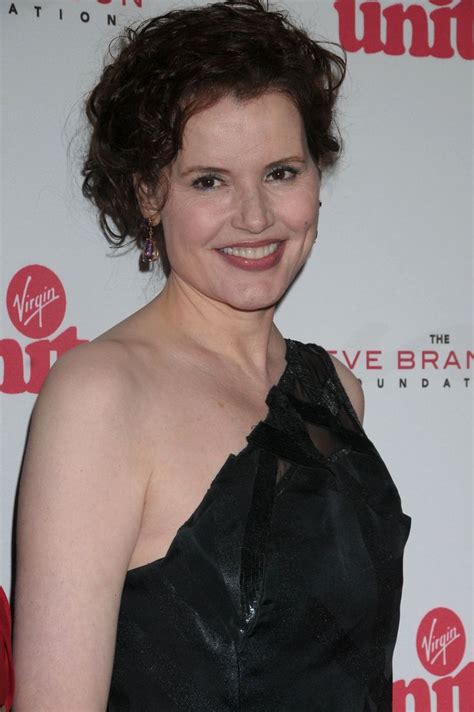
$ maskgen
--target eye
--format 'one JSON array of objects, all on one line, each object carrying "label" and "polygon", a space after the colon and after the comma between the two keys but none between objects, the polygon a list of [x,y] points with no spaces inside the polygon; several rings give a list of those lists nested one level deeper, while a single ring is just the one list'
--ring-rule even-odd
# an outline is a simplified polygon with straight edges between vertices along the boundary
[{"label": "eye", "polygon": [[285,165],[281,165],[274,168],[269,175],[281,174],[286,172],[290,172],[290,177],[285,177],[277,178],[277,182],[290,181],[294,179],[296,175],[301,173],[301,171],[293,167]]},{"label": "eye", "polygon": [[[276,176],[276,181],[269,181],[272,182],[287,182],[293,180],[297,174],[301,174],[301,170],[285,165],[277,166],[267,175]],[[215,189],[214,181],[220,181],[224,180],[213,174],[204,174],[199,176],[193,181],[191,185],[198,190],[203,191],[211,191]],[[284,177],[284,173],[288,173],[291,175]]]},{"label": "eye", "polygon": [[200,176],[193,181],[191,185],[197,189],[202,191],[206,191],[213,190],[214,185],[204,185],[211,183],[216,180],[220,180],[217,175],[209,174],[205,174]]}]

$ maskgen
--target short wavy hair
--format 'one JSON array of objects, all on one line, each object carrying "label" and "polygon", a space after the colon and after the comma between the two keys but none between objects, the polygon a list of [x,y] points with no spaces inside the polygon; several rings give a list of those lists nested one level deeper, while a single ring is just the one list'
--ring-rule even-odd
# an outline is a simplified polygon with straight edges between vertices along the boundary
[{"label": "short wavy hair", "polygon": [[[99,81],[86,97],[84,108],[91,128],[82,168],[82,192],[98,209],[100,227],[110,245],[121,247],[128,236],[141,252],[146,237],[134,177],[138,176],[141,184],[153,190],[159,185],[164,185],[162,206],[166,200],[165,167],[172,163],[181,147],[184,128],[189,117],[226,96],[232,96],[240,100],[255,98],[269,91],[279,91],[291,98],[299,110],[304,124],[309,151],[321,170],[333,164],[342,150],[342,140],[335,122],[334,109],[338,90],[346,74],[346,53],[338,43],[327,42],[342,51],[342,57],[325,48],[289,19],[286,10],[269,10],[261,0],[226,0],[206,5],[175,9],[126,29],[109,44],[110,63],[105,66]],[[170,268],[161,221],[154,230],[164,274],[169,277]],[[119,52],[114,56],[112,47],[118,45]],[[148,269],[140,258],[140,270]]]}]

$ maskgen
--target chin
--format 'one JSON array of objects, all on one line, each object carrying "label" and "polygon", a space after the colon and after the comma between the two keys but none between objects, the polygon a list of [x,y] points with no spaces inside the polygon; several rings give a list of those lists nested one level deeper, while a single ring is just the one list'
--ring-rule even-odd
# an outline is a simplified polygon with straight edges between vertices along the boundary
[{"label": "chin", "polygon": [[273,289],[271,294],[249,294],[227,295],[221,300],[232,308],[243,311],[257,311],[274,307],[284,294],[284,292],[274,292]]}]

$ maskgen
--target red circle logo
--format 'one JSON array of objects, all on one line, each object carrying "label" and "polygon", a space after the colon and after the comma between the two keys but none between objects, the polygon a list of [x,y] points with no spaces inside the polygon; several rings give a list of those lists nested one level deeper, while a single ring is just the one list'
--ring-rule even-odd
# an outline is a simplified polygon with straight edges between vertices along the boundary
[{"label": "red circle logo", "polygon": [[447,676],[460,664],[464,654],[466,645],[466,636],[462,622],[455,612],[448,608],[440,607],[428,612],[421,621],[417,631],[416,644],[418,656],[422,664],[428,672],[438,676]]},{"label": "red circle logo", "polygon": [[8,287],[6,297],[7,310],[11,321],[17,330],[29,338],[39,339],[48,337],[59,327],[64,318],[66,307],[66,296],[64,288],[60,280],[52,270],[42,265],[33,264],[20,269],[12,278]]}]

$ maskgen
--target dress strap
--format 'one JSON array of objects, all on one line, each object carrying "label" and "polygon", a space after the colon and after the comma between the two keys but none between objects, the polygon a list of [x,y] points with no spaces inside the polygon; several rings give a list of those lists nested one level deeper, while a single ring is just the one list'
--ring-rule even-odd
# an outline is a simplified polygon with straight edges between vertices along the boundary
[{"label": "dress strap", "polygon": [[325,375],[333,382],[339,402],[346,412],[359,432],[366,436],[363,426],[359,419],[342,383],[329,353],[321,346],[313,343],[305,344],[312,351],[318,354],[322,363],[325,368]]}]

